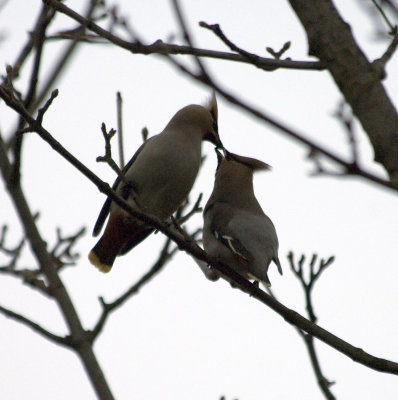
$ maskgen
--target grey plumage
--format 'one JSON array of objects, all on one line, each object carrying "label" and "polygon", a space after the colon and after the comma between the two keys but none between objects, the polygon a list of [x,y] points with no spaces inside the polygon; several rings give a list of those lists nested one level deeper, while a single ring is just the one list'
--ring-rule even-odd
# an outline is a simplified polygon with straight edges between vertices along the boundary
[{"label": "grey plumage", "polygon": [[271,285],[267,274],[269,266],[272,260],[277,266],[279,271],[282,275],[282,270],[278,256],[278,240],[275,228],[271,220],[263,211],[254,194],[253,185],[253,171],[269,169],[268,165],[258,160],[226,152],[225,158],[218,152],[218,164],[213,192],[205,207],[204,214],[203,243],[205,251],[224,262],[245,278],[260,281],[267,286]]},{"label": "grey plumage", "polygon": [[[118,178],[113,186],[115,191],[139,210],[165,220],[171,216],[185,199],[194,184],[201,162],[201,144],[203,140],[207,140],[222,148],[218,134],[217,123],[217,104],[214,96],[206,107],[198,105],[189,105],[177,112],[161,133],[147,140],[138,150],[124,169],[124,181]],[[115,203],[107,199],[101,211],[94,228],[93,234],[98,235],[109,214],[109,219],[103,235],[89,254],[90,262],[104,272],[108,272],[111,268],[116,256],[124,254],[146,238],[154,229],[136,218],[131,217]]]}]

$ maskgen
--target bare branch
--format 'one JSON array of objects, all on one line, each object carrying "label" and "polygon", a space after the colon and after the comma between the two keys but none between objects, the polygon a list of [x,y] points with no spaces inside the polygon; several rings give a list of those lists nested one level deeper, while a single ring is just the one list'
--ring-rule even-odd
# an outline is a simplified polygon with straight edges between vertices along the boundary
[{"label": "bare branch", "polygon": [[[321,259],[317,270],[315,266],[318,256],[314,253],[309,264],[309,277],[306,281],[304,274],[303,265],[305,261],[305,255],[301,256],[296,267],[294,260],[294,256],[292,252],[289,252],[288,257],[291,269],[300,282],[304,290],[306,302],[306,308],[309,319],[316,324],[317,318],[315,314],[311,296],[313,287],[315,283],[327,266],[328,266],[334,261],[334,257],[329,257],[327,260]],[[297,329],[296,330],[305,342],[310,358],[313,369],[320,389],[327,399],[333,400],[335,398],[329,387],[335,383],[328,380],[323,374],[315,347],[313,336],[305,333]]]},{"label": "bare branch", "polygon": [[[195,74],[171,57],[167,57],[169,61],[183,72],[192,78],[209,86],[231,103],[236,105],[245,110],[257,118],[272,125],[277,128],[282,132],[302,143],[308,146],[313,152],[320,153],[344,167],[344,171],[345,175],[355,175],[363,177],[373,182],[398,191],[398,181],[390,182],[376,176],[360,168],[354,163],[348,162],[308,139],[303,135],[291,129],[257,109],[246,104],[224,89],[212,79],[204,67],[202,63],[198,60],[198,56],[194,56],[201,69],[201,74]],[[181,13],[177,14],[181,29],[184,33],[184,37],[189,39],[190,35],[185,32],[187,29],[184,22],[181,19]],[[174,0],[173,3],[178,9],[178,2]],[[187,44],[192,46],[192,42]]]},{"label": "bare branch", "polygon": [[[238,106],[257,118],[272,125],[284,133],[298,141],[321,153],[343,167],[345,175],[356,175],[388,188],[398,190],[398,185],[394,182],[387,181],[365,170],[359,168],[354,164],[346,161],[338,155],[332,153],[325,148],[320,146],[308,139],[303,135],[289,128],[280,122],[267,115],[263,112],[242,102],[229,92],[224,89],[212,79],[209,81],[210,78],[207,72],[203,69],[199,75],[192,72],[172,58],[169,54],[182,54],[177,52],[175,53],[164,49],[156,53],[166,56],[178,69],[194,79],[211,87],[229,102]],[[95,24],[86,19],[56,0],[44,0],[49,4],[79,22],[85,25],[89,29],[95,32],[120,47],[128,49],[134,53],[148,54],[152,52],[147,49],[157,44],[163,45],[163,43],[158,41],[149,46],[144,46],[145,52],[143,50],[141,40],[137,37],[135,43],[126,42],[122,39],[117,37]],[[197,58],[204,55],[193,50],[192,46],[188,46],[192,51],[186,54],[192,54]]]},{"label": "bare branch", "polygon": [[[107,382],[97,360],[87,334],[83,327],[75,307],[58,273],[54,258],[48,253],[46,244],[42,238],[19,182],[11,179],[10,174],[11,166],[4,143],[0,136],[0,169],[8,191],[12,199],[34,255],[40,266],[40,270],[44,275],[48,284],[48,292],[56,302],[60,309],[67,325],[70,333],[67,339],[67,344],[76,351],[83,363],[95,390],[99,398],[110,400],[114,399]],[[30,115],[19,101],[17,103],[23,112],[21,115],[25,118],[24,114]],[[0,92],[7,91],[9,100],[16,101],[4,87],[1,87]],[[30,116],[35,123],[39,124]],[[27,123],[31,127],[28,119]]]},{"label": "bare branch", "polygon": [[107,129],[105,123],[101,123],[101,131],[102,131],[105,142],[105,155],[103,156],[98,156],[96,159],[97,162],[106,162],[116,173],[120,179],[124,182],[126,182],[126,180],[122,171],[115,162],[112,157],[111,146],[111,140],[116,133],[116,132],[117,131],[112,128],[107,133]]},{"label": "bare branch", "polygon": [[349,142],[351,153],[351,159],[353,164],[358,165],[359,159],[359,155],[357,142],[354,130],[354,121],[352,113],[348,105],[343,100],[338,107],[337,111],[336,111],[335,115],[338,119],[343,125],[347,134]]},{"label": "bare branch", "polygon": [[[56,151],[95,184],[100,191],[106,194],[112,200],[130,214],[135,217],[151,225],[165,234],[178,244],[179,248],[188,252],[195,257],[209,264],[232,280],[240,289],[266,305],[282,316],[285,320],[319,339],[354,360],[373,369],[383,372],[398,374],[398,363],[375,357],[353,346],[303,317],[299,314],[278,302],[255,285],[246,280],[226,265],[222,264],[216,259],[208,255],[192,241],[187,241],[177,232],[169,227],[157,218],[139,212],[110,188],[110,186],[101,180],[90,170],[65,149],[58,141],[30,115],[22,105],[11,96],[5,87],[0,86],[0,95],[10,107],[22,115],[33,130]],[[5,151],[0,145],[0,168],[2,169],[3,160],[7,159]],[[7,164],[3,168],[7,172]]]},{"label": "bare branch", "polygon": [[[200,207],[200,203],[202,199],[204,193],[200,193],[195,203],[187,214],[183,215],[182,214],[184,210],[185,209],[184,204],[177,210],[175,217],[176,222],[180,225],[184,224],[189,218],[195,214],[203,211],[202,207]],[[187,203],[185,204],[188,204],[188,200]]]},{"label": "bare branch", "polygon": [[170,250],[171,240],[167,238],[164,246],[159,255],[158,259],[147,273],[137,282],[133,285],[124,293],[111,303],[106,303],[102,297],[99,298],[102,308],[102,313],[94,328],[91,332],[93,342],[101,332],[111,312],[115,310],[123,304],[134,295],[138,293],[141,288],[152,279],[156,274],[160,272],[167,263],[173,256],[177,250],[177,246]]},{"label": "bare branch", "polygon": [[[371,64],[356,41],[350,27],[342,17],[332,0],[320,0],[311,4],[305,0],[289,0],[289,4],[295,12],[306,32],[309,45],[309,53],[325,63],[330,74],[338,88],[358,119],[371,142],[374,152],[374,160],[382,165],[388,173],[391,182],[398,188],[398,164],[396,154],[398,154],[398,114],[381,81],[380,71]],[[354,164],[348,173],[356,173]],[[337,41],[340,45],[336,46]]]},{"label": "bare branch", "polygon": [[118,134],[119,154],[119,166],[121,170],[123,169],[125,165],[124,156],[123,133],[123,129],[122,106],[122,100],[121,93],[117,91],[117,130]]},{"label": "bare branch", "polygon": [[0,237],[0,251],[9,256],[10,256],[10,260],[6,267],[2,267],[5,269],[10,270],[14,270],[16,266],[16,264],[22,252],[23,247],[25,243],[25,239],[23,238],[21,239],[17,245],[11,248],[7,246],[6,245],[6,236],[8,231],[8,227],[7,225],[3,225],[1,230]]},{"label": "bare branch", "polygon": [[40,325],[25,317],[20,314],[14,312],[0,305],[0,312],[7,317],[17,321],[30,328],[37,333],[55,343],[58,344],[69,347],[66,338],[56,335],[45,329]]},{"label": "bare branch", "polygon": [[226,44],[232,51],[236,52],[246,59],[251,64],[261,69],[268,71],[272,71],[278,68],[277,67],[273,67],[262,65],[264,64],[259,63],[260,57],[257,55],[246,51],[239,47],[230,40],[225,35],[218,24],[214,24],[210,25],[203,21],[199,22],[199,24],[202,27],[210,30]]},{"label": "bare branch", "polygon": [[[53,10],[47,5],[43,5],[35,30],[31,33],[32,41],[32,45],[36,50],[27,93],[23,101],[25,108],[29,109],[35,98],[37,88],[44,43],[45,32],[53,18],[55,14]],[[13,149],[14,159],[13,166],[12,179],[16,180],[20,180],[21,155],[23,140],[23,136],[21,130],[24,126],[25,122],[21,115],[15,135],[15,139]]]},{"label": "bare branch", "polygon": [[58,96],[59,92],[58,89],[54,89],[56,90],[53,90],[50,97],[46,102],[43,107],[38,110],[37,121],[41,124],[43,120],[44,115],[47,111],[51,105],[54,99]]},{"label": "bare branch", "polygon": [[[42,0],[47,4],[78,22],[93,32],[122,48],[130,51],[136,54],[149,54],[176,55],[180,54],[191,55],[244,63],[248,63],[248,60],[240,55],[236,54],[203,49],[193,48],[189,46],[184,46],[165,43],[159,39],[152,44],[146,46],[140,42],[133,42],[126,41],[114,35],[93,22],[85,18],[57,0]],[[257,63],[264,66],[283,68],[306,70],[320,70],[325,69],[320,62],[304,61],[278,60],[260,57]]]},{"label": "bare branch", "polygon": [[388,26],[390,30],[390,33],[394,33],[394,30],[396,33],[396,26],[393,26],[389,19],[382,8],[379,5],[376,0],[371,0],[373,4],[384,20]]},{"label": "bare branch", "polygon": [[382,77],[380,78],[384,78],[386,77],[385,68],[386,64],[389,62],[393,55],[396,51],[398,46],[398,34],[396,26],[393,38],[387,49],[383,55],[379,58],[373,61],[372,66],[376,69],[377,73]]},{"label": "bare branch", "polygon": [[73,252],[73,249],[79,239],[85,234],[86,228],[82,226],[75,234],[64,237],[59,227],[56,231],[57,237],[57,241],[54,246],[50,253],[57,261],[58,265],[58,271],[65,266],[70,266],[75,265],[76,261],[80,256],[80,254],[76,252]]},{"label": "bare branch", "polygon": [[290,40],[289,42],[285,42],[281,49],[278,51],[276,51],[270,47],[266,47],[266,50],[276,59],[280,59],[283,54],[290,48],[291,44]]},{"label": "bare branch", "polygon": [[50,297],[52,297],[48,287],[43,279],[37,277],[41,275],[41,271],[37,269],[26,268],[18,269],[11,269],[8,267],[0,267],[0,273],[10,276],[22,279],[23,283],[28,284],[31,288],[39,290],[40,293]]}]

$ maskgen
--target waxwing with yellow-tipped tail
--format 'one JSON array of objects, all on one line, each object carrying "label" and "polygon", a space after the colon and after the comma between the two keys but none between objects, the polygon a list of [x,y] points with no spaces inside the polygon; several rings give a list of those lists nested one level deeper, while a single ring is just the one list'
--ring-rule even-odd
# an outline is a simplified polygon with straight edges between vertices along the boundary
[{"label": "waxwing with yellow-tipped tail", "polygon": [[278,257],[278,240],[275,228],[271,220],[263,211],[255,196],[253,188],[253,172],[261,170],[266,170],[271,167],[264,162],[251,158],[241,156],[225,151],[225,158],[217,150],[218,164],[213,191],[204,209],[203,245],[206,252],[228,265],[245,278],[261,282],[266,286],[271,286],[267,273],[271,260],[277,265],[279,273],[282,274],[282,269]]},{"label": "waxwing with yellow-tipped tail", "polygon": [[[203,140],[210,141],[219,148],[223,147],[218,134],[217,114],[217,103],[214,94],[206,106],[196,105],[190,105],[183,108],[175,114],[162,132],[144,142],[123,170],[125,180],[118,178],[112,187],[119,195],[138,209],[145,213],[153,215],[163,220],[168,219],[177,209],[186,198],[190,191],[197,176],[201,161],[201,145]],[[93,235],[98,236],[109,213],[109,218],[104,233],[92,250],[89,255],[89,261],[103,272],[109,272],[117,256],[125,254],[133,248],[153,232],[154,228],[138,219],[131,216],[108,198],[103,207],[94,228]]]}]

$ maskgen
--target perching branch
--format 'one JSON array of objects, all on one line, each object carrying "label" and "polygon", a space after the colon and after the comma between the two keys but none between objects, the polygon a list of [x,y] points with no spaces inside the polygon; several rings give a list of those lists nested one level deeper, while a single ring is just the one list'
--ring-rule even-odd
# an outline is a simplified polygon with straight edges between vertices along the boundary
[{"label": "perching branch", "polygon": [[[256,286],[242,277],[226,265],[222,264],[216,258],[211,257],[192,241],[186,241],[182,235],[155,217],[140,212],[133,207],[93,173],[71,154],[58,142],[52,136],[47,130],[24,109],[23,105],[11,96],[4,87],[0,87],[0,97],[4,99],[8,105],[24,117],[31,131],[35,132],[57,152],[84,175],[112,200],[132,216],[141,220],[162,232],[176,243],[180,249],[186,251],[193,256],[209,264],[232,280],[237,287],[259,301],[266,305],[280,315],[289,323],[294,325],[312,335],[353,360],[377,371],[398,374],[398,363],[388,360],[372,356],[361,349],[355,347],[348,343],[281,304]],[[0,168],[2,160],[2,155],[0,150]]]},{"label": "perching branch", "polygon": [[[106,303],[102,297],[99,298],[102,308],[102,313],[92,332],[92,340],[95,341],[95,340],[101,332],[110,314],[125,303],[129,299],[134,295],[138,293],[141,288],[151,280],[153,279],[155,275],[159,273],[172,258],[179,248],[176,246],[170,250],[172,242],[170,238],[167,238],[157,260],[146,274],[137,282],[129,288],[126,292],[121,295],[111,303]],[[178,209],[175,215],[177,220],[181,221],[184,217],[184,221],[191,217],[197,209],[201,199],[201,194],[192,209],[184,216],[181,216],[189,205],[189,201],[184,202]],[[197,231],[192,234],[192,238],[195,238],[199,232]]]}]

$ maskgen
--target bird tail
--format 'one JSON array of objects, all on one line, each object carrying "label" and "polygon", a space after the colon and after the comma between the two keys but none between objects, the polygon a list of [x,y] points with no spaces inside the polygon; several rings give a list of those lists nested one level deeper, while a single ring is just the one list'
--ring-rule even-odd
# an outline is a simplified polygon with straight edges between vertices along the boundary
[{"label": "bird tail", "polygon": [[88,258],[91,263],[102,272],[107,273],[111,270],[112,266],[117,255],[116,252],[105,245],[103,238],[101,238],[89,253]]},{"label": "bird tail", "polygon": [[252,275],[254,274],[248,273],[247,274],[249,278],[254,280],[258,282],[260,282],[266,287],[271,287],[271,284],[268,277],[267,273],[263,273],[261,279],[259,277]]},{"label": "bird tail", "polygon": [[100,270],[105,273],[109,272],[111,269],[115,259],[131,234],[131,227],[125,220],[125,215],[121,212],[111,212],[105,231],[100,239],[90,252],[88,257],[90,262]]}]

